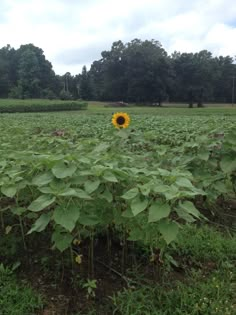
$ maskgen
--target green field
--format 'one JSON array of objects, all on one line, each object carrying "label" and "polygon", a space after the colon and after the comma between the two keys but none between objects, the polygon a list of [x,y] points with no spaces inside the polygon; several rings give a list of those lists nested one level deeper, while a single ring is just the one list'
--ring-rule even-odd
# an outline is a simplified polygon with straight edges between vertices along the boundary
[{"label": "green field", "polygon": [[[0,270],[0,293],[1,289],[1,276],[7,268],[15,273],[13,279],[14,289],[17,277],[20,289],[23,281],[33,286],[34,291],[26,291],[32,298],[32,305],[17,306],[16,314],[23,315],[27,309],[35,310],[44,307],[44,311],[75,315],[84,314],[161,315],[178,314],[189,315],[202,314],[233,315],[236,304],[235,286],[236,238],[235,210],[236,194],[236,107],[222,106],[190,109],[166,106],[162,108],[137,107],[117,108],[104,108],[104,103],[88,102],[88,109],[83,111],[36,113],[0,113],[0,195],[1,223],[0,260],[5,267]],[[115,129],[111,122],[113,112],[128,112],[131,119],[129,128],[122,130]],[[7,315],[13,311],[4,299],[2,308]],[[0,100],[0,107],[6,104],[13,100]],[[18,293],[9,298],[17,300],[22,299]]]},{"label": "green field", "polygon": [[50,100],[44,99],[46,100],[36,99],[32,100],[26,99],[28,100],[10,99],[0,99],[0,113],[14,113],[21,112],[19,113],[30,112],[48,112],[63,111],[82,110],[87,109],[87,103],[79,101],[72,101],[54,100]]}]

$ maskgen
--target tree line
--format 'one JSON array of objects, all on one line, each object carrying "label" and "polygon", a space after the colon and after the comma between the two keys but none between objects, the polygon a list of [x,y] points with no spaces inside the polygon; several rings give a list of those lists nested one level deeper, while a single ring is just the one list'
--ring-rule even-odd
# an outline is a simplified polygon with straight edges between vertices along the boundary
[{"label": "tree line", "polygon": [[169,56],[158,40],[134,40],[125,44],[121,41],[114,42],[110,50],[101,52],[101,59],[93,62],[89,70],[84,66],[81,74],[73,76],[68,72],[61,76],[54,73],[51,63],[45,58],[43,50],[31,44],[22,45],[19,49],[15,49],[8,45],[0,49],[0,97],[23,98],[46,98],[77,99],[107,101],[119,101],[143,104],[154,104],[161,105],[162,101],[179,102],[188,102],[190,107],[196,102],[200,108],[204,102],[232,102],[232,86],[233,78],[236,74],[236,66],[231,56],[222,56],[214,57],[210,51],[205,50],[195,53],[185,53],[175,52]]}]

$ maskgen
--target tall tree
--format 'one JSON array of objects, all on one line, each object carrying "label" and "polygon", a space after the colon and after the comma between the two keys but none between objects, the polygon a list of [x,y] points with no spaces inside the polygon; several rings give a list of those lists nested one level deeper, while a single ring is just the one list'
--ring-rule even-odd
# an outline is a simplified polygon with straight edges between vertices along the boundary
[{"label": "tall tree", "polygon": [[86,66],[83,66],[82,73],[80,77],[79,84],[79,97],[85,100],[87,100],[91,99],[92,95],[92,93],[89,74],[87,71],[87,70]]}]

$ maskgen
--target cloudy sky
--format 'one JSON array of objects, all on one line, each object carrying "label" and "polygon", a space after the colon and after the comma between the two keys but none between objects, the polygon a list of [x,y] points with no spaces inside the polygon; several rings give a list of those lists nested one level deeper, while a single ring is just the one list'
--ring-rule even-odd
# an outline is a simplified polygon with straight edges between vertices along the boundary
[{"label": "cloudy sky", "polygon": [[99,59],[101,51],[110,49],[112,43],[120,39],[125,43],[135,38],[144,39],[158,39],[169,54],[175,51],[188,52],[194,52],[204,49],[208,49],[215,55],[236,55],[236,0],[113,0],[0,0],[0,48],[8,44],[17,49],[21,44],[31,43],[43,49],[47,59],[52,62],[56,74],[63,74],[68,71],[74,74],[80,73],[84,63],[89,67],[92,61]]}]

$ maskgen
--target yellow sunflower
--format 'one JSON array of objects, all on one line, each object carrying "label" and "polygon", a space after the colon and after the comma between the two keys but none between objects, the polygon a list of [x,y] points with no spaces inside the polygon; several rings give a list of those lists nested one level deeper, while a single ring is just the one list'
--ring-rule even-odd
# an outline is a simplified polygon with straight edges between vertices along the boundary
[{"label": "yellow sunflower", "polygon": [[115,127],[118,128],[127,128],[129,126],[130,122],[130,118],[128,114],[127,113],[119,112],[114,114],[113,114],[112,118],[112,122]]}]

